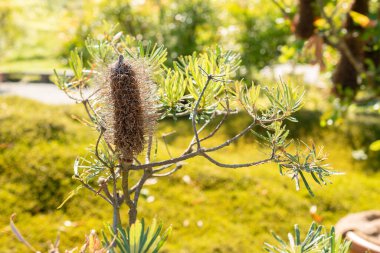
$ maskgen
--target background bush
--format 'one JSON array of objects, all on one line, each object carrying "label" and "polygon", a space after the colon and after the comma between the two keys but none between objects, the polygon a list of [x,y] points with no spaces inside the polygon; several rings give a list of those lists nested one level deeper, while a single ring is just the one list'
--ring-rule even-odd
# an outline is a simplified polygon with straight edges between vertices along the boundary
[{"label": "background bush", "polygon": [[[305,125],[298,124],[293,130],[294,136],[307,140],[312,135],[321,143],[325,144],[330,156],[330,163],[337,169],[347,173],[343,176],[335,177],[333,184],[323,188],[313,185],[316,197],[311,199],[306,190],[295,192],[292,181],[278,176],[277,169],[271,164],[262,168],[233,171],[214,168],[202,159],[195,159],[181,171],[171,177],[146,187],[140,209],[141,216],[150,221],[156,216],[168,226],[172,224],[173,232],[164,248],[164,252],[234,252],[261,251],[264,241],[271,241],[270,229],[283,236],[296,222],[306,231],[312,219],[308,209],[316,204],[324,225],[331,225],[347,213],[375,208],[379,194],[378,181],[380,177],[376,154],[368,150],[369,158],[363,161],[353,159],[351,151],[368,146],[368,141],[380,135],[378,123],[367,117],[358,123],[351,122],[341,130],[320,128],[318,119],[320,114],[302,110],[297,116],[301,122],[310,122]],[[58,231],[61,231],[61,245],[65,248],[81,245],[90,229],[103,227],[104,223],[110,223],[108,213],[112,210],[95,196],[83,190],[60,210],[56,208],[76,183],[71,179],[73,162],[77,154],[83,154],[94,139],[84,126],[72,119],[72,115],[83,115],[79,107],[49,106],[14,97],[0,97],[0,106],[3,112],[0,118],[0,203],[0,228],[0,252],[18,252],[24,250],[24,246],[18,243],[7,225],[12,212],[18,213],[16,223],[27,239],[39,248],[46,247],[48,238],[54,241]],[[158,134],[171,132],[174,128],[180,130],[168,139],[171,153],[181,152],[185,142],[191,138],[191,128],[186,119],[175,122],[164,122]],[[218,153],[216,158],[226,161],[242,160],[246,161],[258,158],[263,154],[241,151],[250,150],[256,141],[254,137],[249,137],[228,149],[228,153]],[[235,125],[244,125],[248,118],[231,118],[228,124],[232,130],[220,133],[214,141],[220,142],[232,133]],[[158,156],[165,157],[167,152],[163,150]],[[363,125],[368,130],[363,134]]]}]

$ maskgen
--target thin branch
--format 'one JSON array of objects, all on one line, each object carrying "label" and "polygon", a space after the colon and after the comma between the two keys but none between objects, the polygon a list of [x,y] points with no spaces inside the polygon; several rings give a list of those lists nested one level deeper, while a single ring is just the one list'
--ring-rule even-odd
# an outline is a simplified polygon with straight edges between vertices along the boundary
[{"label": "thin branch", "polygon": [[114,198],[109,191],[108,186],[106,181],[104,180],[102,183],[101,181],[100,188],[97,192],[98,193],[103,190],[108,199],[112,200]]},{"label": "thin branch", "polygon": [[108,164],[100,157],[99,152],[99,147],[100,141],[105,131],[105,129],[101,127],[101,129],[96,143],[95,150],[95,154],[99,161],[101,161],[105,167],[110,168]]},{"label": "thin branch", "polygon": [[[189,146],[188,147],[184,152],[183,155],[186,154],[190,153],[192,151],[192,147],[196,144],[197,144],[195,134],[194,136],[190,142]],[[205,122],[205,124],[203,124],[201,128],[197,130],[198,134],[199,137],[199,135],[206,127],[211,121],[215,116],[215,112],[214,112],[208,121]],[[199,140],[200,142],[203,140]]]},{"label": "thin branch", "polygon": [[[218,131],[225,121],[229,115],[230,114],[229,103],[227,93],[225,89],[226,95],[226,104],[227,108],[225,108],[226,112],[223,117],[222,119],[211,133],[205,137],[201,138],[199,141],[201,142],[208,139],[214,135],[215,135],[217,131]],[[198,134],[206,128],[207,126],[217,114],[216,111],[215,111],[207,122],[198,130]],[[192,148],[196,143],[195,140],[195,135],[184,153],[185,154],[191,152]],[[221,105],[224,107],[222,104]]]},{"label": "thin branch", "polygon": [[[169,117],[173,117],[175,116],[176,118],[181,117],[183,117],[191,115],[193,113],[190,111],[186,111],[184,112],[174,114],[176,115],[171,114],[167,114],[164,116]],[[239,112],[236,110],[231,111],[227,112],[222,110],[215,110],[215,114],[218,115],[224,115],[228,113],[231,115],[232,114],[236,114]],[[163,112],[162,114],[164,114]]]},{"label": "thin branch", "polygon": [[218,82],[228,83],[232,83],[234,81],[232,80],[228,80],[217,78],[214,77],[216,76],[212,76],[212,80]]},{"label": "thin branch", "polygon": [[167,134],[163,134],[162,137],[163,140],[165,145],[166,150],[170,158],[172,158],[171,152],[170,152],[167,141],[166,142],[166,137],[176,132],[174,131],[172,132],[171,132]]},{"label": "thin branch", "polygon": [[[124,199],[126,203],[130,209],[135,208],[134,204],[130,197],[129,188],[129,168],[133,165],[122,160],[121,176],[122,174],[122,187],[123,191]],[[144,165],[139,165],[142,166]]]},{"label": "thin branch", "polygon": [[86,100],[88,100],[98,93],[101,89],[99,88],[97,89],[92,93],[88,96]]},{"label": "thin branch", "polygon": [[281,6],[281,4],[276,0],[271,0],[279,9],[282,13],[285,18],[288,18],[289,16],[289,14],[283,6]]},{"label": "thin branch", "polygon": [[203,88],[195,105],[194,108],[192,115],[192,122],[193,130],[195,137],[198,151],[201,147],[198,134],[198,132],[196,126],[196,119],[198,111],[197,111],[200,104],[200,102],[213,76],[209,75],[207,76],[207,80],[204,87]]},{"label": "thin branch", "polygon": [[114,168],[110,168],[111,175],[113,183],[113,193],[115,203],[117,199],[118,201],[117,196],[117,176],[115,172]]},{"label": "thin branch", "polygon": [[233,142],[237,140],[241,137],[243,136],[249,131],[256,125],[256,121],[255,119],[252,123],[241,132],[230,139],[219,145],[214,147],[205,149],[204,151],[207,152],[212,152],[223,148],[230,145]]},{"label": "thin branch", "polygon": [[182,164],[177,164],[177,166],[175,168],[168,172],[159,174],[152,174],[153,177],[164,177],[169,176],[173,174],[177,171],[181,169],[182,168]]},{"label": "thin branch", "polygon": [[93,187],[86,183],[81,179],[79,179],[79,180],[83,186],[91,191],[105,200],[110,204],[112,205],[113,204],[112,201],[102,194],[95,189]]},{"label": "thin branch", "polygon": [[91,120],[92,121],[94,122],[95,117],[91,114],[88,107],[88,102],[89,104],[88,100],[83,100],[82,103],[85,109],[88,116]]},{"label": "thin branch", "polygon": [[113,199],[112,203],[113,209],[113,230],[116,234],[117,232],[117,227],[122,224],[121,223],[120,210],[119,211],[120,205],[120,200],[119,195],[117,191],[117,177],[114,168],[110,168],[111,176],[112,174],[113,184]]},{"label": "thin branch", "polygon": [[134,186],[129,189],[129,194],[131,194],[135,192],[139,184],[139,182],[137,182]]},{"label": "thin branch", "polygon": [[243,136],[249,131],[256,125],[265,126],[265,124],[269,124],[278,121],[284,120],[286,117],[286,115],[282,115],[279,117],[272,116],[272,117],[268,119],[256,119],[247,127],[243,131],[236,135],[232,138],[217,146],[210,148],[202,149],[202,148],[192,152],[190,150],[186,150],[183,154],[178,157],[148,164],[136,165],[131,165],[130,168],[132,170],[139,170],[149,168],[153,168],[159,166],[171,165],[197,156],[204,152],[211,152],[219,150],[229,145]]},{"label": "thin branch", "polygon": [[227,89],[225,89],[226,103],[226,108],[225,108],[227,113],[225,114],[221,120],[214,129],[209,135],[199,140],[202,141],[203,141],[212,137],[216,134],[223,124],[227,118],[230,114],[230,107],[228,94]]},{"label": "thin branch", "polygon": [[203,156],[208,160],[214,164],[220,167],[227,168],[233,168],[233,169],[246,167],[250,167],[259,165],[267,163],[273,161],[274,158],[272,157],[259,161],[250,163],[238,164],[227,164],[219,162],[214,159],[205,153],[202,153]]},{"label": "thin branch", "polygon": [[164,170],[169,168],[175,164],[168,164],[170,165],[166,165],[152,171],[152,173],[156,173]]},{"label": "thin branch", "polygon": [[199,68],[204,76],[209,76],[209,75],[200,65]]},{"label": "thin branch", "polygon": [[180,156],[175,158],[162,161],[158,162],[154,162],[149,164],[135,165],[131,165],[130,168],[132,170],[140,170],[145,169],[150,167],[152,168],[154,167],[167,165],[172,164],[189,159],[198,155],[201,153],[199,149],[198,151],[197,151],[183,155]]},{"label": "thin branch", "polygon": [[36,250],[22,235],[19,231],[14,222],[14,220],[16,215],[17,214],[13,213],[10,218],[10,226],[12,231],[20,242],[27,246],[30,250],[36,253],[40,252]]},{"label": "thin branch", "polygon": [[213,131],[206,136],[200,139],[201,142],[210,138],[214,136],[219,130],[227,118],[228,116],[228,114],[225,114],[222,119],[221,119],[217,125],[213,130]]},{"label": "thin branch", "polygon": [[145,159],[145,163],[148,163],[146,164],[150,163],[151,156],[151,152],[153,137],[150,135],[148,139],[148,143],[146,155]]},{"label": "thin branch", "polygon": [[77,103],[81,103],[83,101],[80,99],[76,98],[70,94],[67,88],[63,88],[65,89],[61,89],[69,98],[73,100]]},{"label": "thin branch", "polygon": [[134,199],[133,201],[135,206],[137,207],[138,202],[141,191],[147,179],[151,176],[151,171],[150,173],[149,169],[146,169],[137,186],[135,192]]},{"label": "thin branch", "polygon": [[133,159],[134,163],[135,162],[139,165],[143,164],[135,157]]},{"label": "thin branch", "polygon": [[[93,118],[95,119],[97,124],[102,127],[105,128],[107,127],[105,127],[105,123],[102,118],[102,117],[99,116],[91,104],[89,100],[88,101],[88,106],[92,111],[93,113],[96,117]],[[111,150],[113,150],[112,147]]]},{"label": "thin branch", "polygon": [[118,176],[117,176],[119,173],[120,168],[117,168],[116,172],[113,168],[112,171],[110,168],[111,174],[112,175],[110,175],[105,179],[104,183],[108,183],[110,179],[115,177],[115,180],[117,180]]}]

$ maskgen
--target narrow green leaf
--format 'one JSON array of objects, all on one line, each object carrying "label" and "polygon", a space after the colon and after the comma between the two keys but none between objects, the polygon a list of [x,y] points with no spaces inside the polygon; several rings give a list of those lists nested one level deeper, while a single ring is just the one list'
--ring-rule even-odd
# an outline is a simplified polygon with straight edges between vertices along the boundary
[{"label": "narrow green leaf", "polygon": [[308,191],[311,196],[314,197],[314,194],[311,189],[307,181],[302,172],[303,171],[299,171],[299,173],[302,179],[304,184]]},{"label": "narrow green leaf", "polygon": [[80,185],[78,187],[71,191],[61,204],[56,208],[59,209],[63,207],[67,201],[68,201],[78,193],[79,191],[79,190],[84,186]]}]

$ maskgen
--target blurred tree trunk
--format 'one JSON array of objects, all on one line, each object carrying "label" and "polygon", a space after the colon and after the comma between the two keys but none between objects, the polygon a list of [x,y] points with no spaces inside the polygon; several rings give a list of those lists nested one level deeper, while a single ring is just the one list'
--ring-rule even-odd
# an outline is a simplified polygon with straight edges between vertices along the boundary
[{"label": "blurred tree trunk", "polygon": [[[357,66],[363,66],[365,57],[364,52],[365,43],[360,36],[363,32],[364,28],[357,24],[355,24],[350,14],[348,13],[346,19],[345,29],[347,29],[347,33],[342,40],[340,51],[341,56],[332,79],[334,84],[333,90],[336,95],[353,98],[360,85],[359,80],[360,70]],[[369,7],[368,9],[369,0],[355,0],[350,10],[364,15],[368,15]]]},{"label": "blurred tree trunk", "polygon": [[315,12],[314,10],[315,0],[299,0],[299,7],[297,15],[295,16],[294,23],[294,31],[296,36],[303,39],[307,40],[308,39],[314,34],[315,28],[314,26]]},{"label": "blurred tree trunk", "polygon": [[[377,95],[379,95],[380,93],[380,78],[378,77],[380,73],[380,48],[378,45],[378,38],[375,37],[380,35],[379,34],[375,32],[371,37],[370,35],[368,39],[366,42],[366,48],[364,53],[365,59],[365,70],[371,73],[367,75],[367,81],[369,87],[374,88],[374,89]],[[373,25],[376,26],[380,19],[380,4],[377,11],[376,20],[377,21],[373,21]]]}]

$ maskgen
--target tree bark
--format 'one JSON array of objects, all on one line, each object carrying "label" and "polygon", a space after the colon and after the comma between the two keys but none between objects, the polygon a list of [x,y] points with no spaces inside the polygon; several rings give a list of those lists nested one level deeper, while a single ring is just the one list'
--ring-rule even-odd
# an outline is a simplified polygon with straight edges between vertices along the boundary
[{"label": "tree bark", "polygon": [[314,23],[315,15],[314,10],[315,0],[299,0],[299,6],[298,13],[295,18],[294,21],[295,29],[294,31],[296,36],[298,37],[306,40],[310,38],[314,33],[315,28]]},{"label": "tree bark", "polygon": [[117,228],[121,225],[120,210],[118,202],[116,205],[114,203],[113,210],[113,230],[116,235],[117,233]]},{"label": "tree bark", "polygon": [[[339,61],[336,69],[332,79],[334,84],[333,92],[341,97],[346,97],[353,98],[359,88],[360,82],[359,84],[358,78],[361,73],[359,73],[357,68],[345,51],[341,47],[340,51],[341,57]],[[365,43],[360,37],[364,29],[358,25],[354,23],[354,22],[349,13],[348,12],[346,19],[346,23],[345,28],[347,29],[347,33],[342,40],[342,41],[348,49],[356,62],[362,65],[364,61],[364,49]],[[351,11],[354,11],[364,15],[368,15],[368,0],[355,0],[351,8]]]},{"label": "tree bark", "polygon": [[133,207],[129,209],[129,224],[130,226],[134,224],[136,222],[137,218],[137,208],[135,207]]}]

